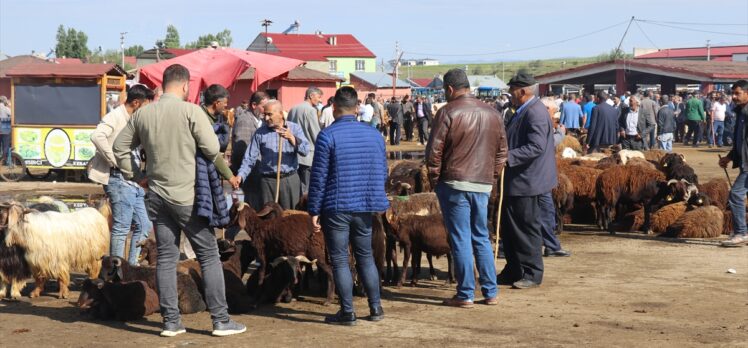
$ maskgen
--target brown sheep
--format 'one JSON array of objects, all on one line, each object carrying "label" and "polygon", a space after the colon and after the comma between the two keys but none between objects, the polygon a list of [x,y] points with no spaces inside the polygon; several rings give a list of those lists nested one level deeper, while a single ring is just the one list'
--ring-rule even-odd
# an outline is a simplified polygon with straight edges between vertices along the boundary
[{"label": "brown sheep", "polygon": [[728,205],[728,200],[729,196],[730,186],[726,179],[712,179],[706,183],[699,185],[697,185],[700,192],[705,194],[710,198],[711,204],[716,206],[723,210],[727,209]]},{"label": "brown sheep", "polygon": [[633,232],[639,230],[643,224],[644,220],[644,212],[643,207],[634,211],[625,214],[621,220],[621,224],[617,228],[618,231],[625,232]]},{"label": "brown sheep", "polygon": [[596,195],[598,226],[602,229],[614,233],[611,223],[613,213],[620,203],[642,204],[644,208],[644,220],[642,228],[646,232],[650,226],[651,202],[660,191],[665,175],[659,171],[648,169],[638,166],[616,166],[605,171],[598,176],[596,183]]},{"label": "brown sheep", "polygon": [[652,220],[651,224],[653,232],[659,234],[665,232],[669,226],[676,222],[687,210],[687,206],[686,202],[678,202],[676,203],[666,205],[652,214]]},{"label": "brown sheep", "polygon": [[673,238],[714,238],[720,236],[723,231],[723,213],[717,206],[704,206],[685,213],[662,234],[659,236]]},{"label": "brown sheep", "polygon": [[630,158],[626,164],[628,166],[634,166],[634,165],[643,167],[649,169],[653,170],[657,170],[657,167],[652,163],[644,159],[643,159],[636,157],[632,157],[634,158]]},{"label": "brown sheep", "polygon": [[618,165],[622,165],[622,164],[621,160],[617,157],[613,155],[602,159],[597,162],[594,168],[601,170],[605,170]]},{"label": "brown sheep", "polygon": [[666,155],[669,153],[665,151],[660,149],[651,149],[649,150],[643,151],[646,160],[653,163],[660,163],[661,159]]},{"label": "brown sheep", "polygon": [[566,135],[559,144],[555,148],[557,154],[561,154],[566,147],[570,148],[579,154],[583,152],[582,146],[578,139],[570,135]]},{"label": "brown sheep", "polygon": [[574,198],[573,207],[569,212],[572,217],[572,221],[576,223],[594,223],[595,219],[595,212],[594,205],[596,197],[595,184],[597,178],[602,172],[601,170],[580,166],[567,166],[559,168],[559,172],[567,176],[573,185],[573,196]]},{"label": "brown sheep", "polygon": [[[425,216],[412,215],[403,217],[394,215],[395,214],[389,209],[386,214],[386,221],[390,225],[392,232],[404,248],[404,253],[401,276],[396,286],[401,286],[405,281],[408,263],[411,253],[416,257],[420,257],[422,251],[438,257],[446,254],[448,262],[448,283],[453,283],[454,281],[452,270],[451,250],[448,237],[448,233],[443,224],[443,218],[441,214],[433,214]],[[413,267],[411,281],[411,285],[416,286],[418,279],[418,273],[416,267]],[[432,277],[435,277],[435,273],[432,268]]]},{"label": "brown sheep", "polygon": [[563,232],[564,222],[563,216],[573,208],[574,198],[574,190],[573,185],[568,176],[560,172],[558,174],[558,185],[552,189],[552,196],[556,210],[556,222],[557,224],[556,233],[560,233]]},{"label": "brown sheep", "polygon": [[246,231],[257,253],[257,261],[261,264],[258,275],[259,286],[264,280],[268,262],[282,256],[295,256],[304,255],[309,259],[316,260],[317,267],[327,275],[327,295],[324,305],[328,305],[333,301],[334,287],[331,267],[327,261],[323,233],[314,232],[311,216],[299,214],[265,220],[261,218],[270,213],[273,209],[266,206],[259,212],[255,212],[253,208],[246,203],[238,202],[230,209],[231,226],[237,226],[241,229]]}]

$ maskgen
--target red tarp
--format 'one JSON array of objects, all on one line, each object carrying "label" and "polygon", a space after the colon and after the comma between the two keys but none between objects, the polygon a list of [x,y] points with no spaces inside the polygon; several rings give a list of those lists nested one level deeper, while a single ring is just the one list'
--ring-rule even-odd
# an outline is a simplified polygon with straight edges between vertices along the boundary
[{"label": "red tarp", "polygon": [[212,84],[219,84],[227,88],[233,84],[242,73],[250,67],[255,69],[252,89],[256,91],[258,86],[266,81],[284,74],[304,63],[304,61],[260,53],[229,48],[221,48],[217,49],[207,48],[157,63],[145,66],[140,69],[139,82],[154,88],[161,85],[163,73],[166,68],[174,64],[180,64],[186,67],[190,72],[190,80],[188,101],[197,103],[199,99],[199,92],[203,90]]}]

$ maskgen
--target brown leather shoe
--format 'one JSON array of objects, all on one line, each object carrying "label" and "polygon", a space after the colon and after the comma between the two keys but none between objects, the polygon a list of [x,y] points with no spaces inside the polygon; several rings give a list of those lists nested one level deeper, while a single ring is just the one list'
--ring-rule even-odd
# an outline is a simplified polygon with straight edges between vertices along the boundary
[{"label": "brown leather shoe", "polygon": [[477,302],[477,303],[485,305],[493,306],[494,305],[498,305],[498,298],[496,297],[492,298],[486,298]]},{"label": "brown leather shoe", "polygon": [[444,300],[441,304],[452,307],[467,308],[472,308],[474,305],[473,301],[461,299],[455,296],[449,299]]}]

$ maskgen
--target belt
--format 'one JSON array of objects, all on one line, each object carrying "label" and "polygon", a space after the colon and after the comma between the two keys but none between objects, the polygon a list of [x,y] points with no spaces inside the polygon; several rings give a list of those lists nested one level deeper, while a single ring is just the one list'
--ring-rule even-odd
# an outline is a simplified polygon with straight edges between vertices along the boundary
[{"label": "belt", "polygon": [[117,174],[121,175],[123,173],[117,168],[112,167],[111,169],[110,167],[110,175],[119,175]]},{"label": "belt", "polygon": [[628,135],[627,133],[626,138],[626,139],[635,138],[638,136],[636,135]]},{"label": "belt", "polygon": [[[280,177],[283,178],[294,175],[298,171],[294,170],[286,173],[281,173]],[[275,178],[277,177],[277,173],[269,173],[267,174],[263,174],[263,177],[268,178]]]}]

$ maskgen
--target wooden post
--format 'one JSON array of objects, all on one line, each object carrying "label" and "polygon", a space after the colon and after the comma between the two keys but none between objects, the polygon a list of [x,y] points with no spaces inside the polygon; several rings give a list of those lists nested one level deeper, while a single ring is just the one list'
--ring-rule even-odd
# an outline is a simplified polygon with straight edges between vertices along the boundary
[{"label": "wooden post", "polygon": [[275,199],[275,203],[279,203],[279,195],[281,176],[281,163],[282,159],[283,143],[283,137],[279,135],[278,134],[279,139],[278,152],[278,162],[277,167],[276,184]]}]

